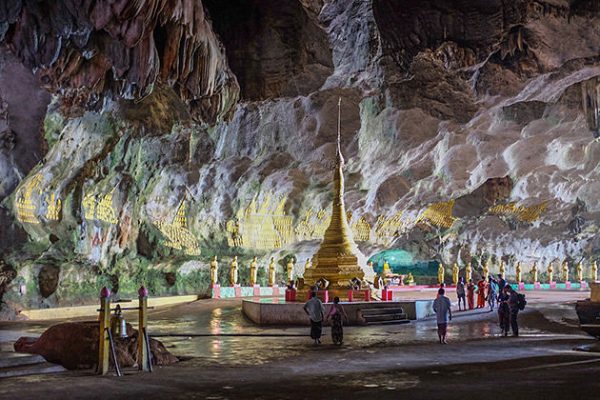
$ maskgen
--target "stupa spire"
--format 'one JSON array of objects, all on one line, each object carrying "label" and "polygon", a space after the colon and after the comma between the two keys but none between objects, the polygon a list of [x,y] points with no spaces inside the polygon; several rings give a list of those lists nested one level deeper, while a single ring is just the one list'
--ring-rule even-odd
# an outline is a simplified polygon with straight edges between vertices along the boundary
[{"label": "stupa spire", "polygon": [[338,102],[338,113],[337,134],[337,145],[336,160],[337,164],[341,166],[342,167],[344,166],[344,162],[343,155],[341,149],[341,97],[339,97]]},{"label": "stupa spire", "polygon": [[338,120],[336,146],[336,157],[335,168],[333,172],[333,196],[331,222],[326,230],[321,244],[317,252],[313,257],[313,268],[305,271],[304,278],[308,290],[323,278],[330,283],[329,292],[334,295],[347,299],[347,291],[353,278],[357,278],[361,280],[365,278],[365,272],[358,263],[359,250],[353,239],[352,232],[347,219],[344,198],[344,178],[343,174],[344,162],[341,146],[341,97],[338,101]]}]

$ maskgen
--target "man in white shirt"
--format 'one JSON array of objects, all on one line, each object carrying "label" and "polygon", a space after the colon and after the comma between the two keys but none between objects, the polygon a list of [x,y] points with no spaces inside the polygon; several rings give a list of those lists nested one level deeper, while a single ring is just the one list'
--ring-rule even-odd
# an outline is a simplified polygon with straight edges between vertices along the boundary
[{"label": "man in white shirt", "polygon": [[436,313],[438,330],[438,335],[440,344],[447,344],[446,338],[447,332],[447,328],[448,322],[452,320],[451,306],[451,302],[449,298],[445,296],[445,291],[442,287],[438,291],[438,297],[434,300],[433,307],[434,312]]},{"label": "man in white shirt", "polygon": [[304,304],[304,310],[310,318],[311,326],[311,330],[310,335],[315,344],[321,344],[320,338],[322,333],[322,323],[325,311],[324,307],[322,303],[318,298],[316,292],[311,292],[311,298]]}]

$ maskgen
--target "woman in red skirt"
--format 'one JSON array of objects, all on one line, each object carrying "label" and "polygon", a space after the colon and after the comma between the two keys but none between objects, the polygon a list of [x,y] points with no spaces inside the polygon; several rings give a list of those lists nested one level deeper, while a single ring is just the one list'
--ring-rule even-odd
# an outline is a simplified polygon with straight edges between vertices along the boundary
[{"label": "woman in red skirt", "polygon": [[469,281],[467,285],[467,297],[468,309],[471,310],[474,308],[474,295],[476,287],[474,284],[472,279],[469,279]]},{"label": "woman in red skirt", "polygon": [[477,284],[478,293],[477,304],[477,308],[484,308],[485,306],[485,301],[486,295],[485,297],[486,287],[486,283],[484,279],[480,279]]}]

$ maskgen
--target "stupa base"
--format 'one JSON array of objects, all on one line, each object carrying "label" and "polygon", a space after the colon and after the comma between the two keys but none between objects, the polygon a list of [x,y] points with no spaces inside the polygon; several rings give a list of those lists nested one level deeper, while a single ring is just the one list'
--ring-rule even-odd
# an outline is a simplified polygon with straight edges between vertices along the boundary
[{"label": "stupa base", "polygon": [[[336,296],[342,301],[347,302],[360,301],[367,302],[371,302],[371,289],[366,289],[354,290],[342,288],[333,288],[335,289],[321,290],[317,291],[317,297],[325,303],[332,302]],[[304,302],[308,300],[312,291],[310,288],[306,287],[297,291],[296,301]]]}]

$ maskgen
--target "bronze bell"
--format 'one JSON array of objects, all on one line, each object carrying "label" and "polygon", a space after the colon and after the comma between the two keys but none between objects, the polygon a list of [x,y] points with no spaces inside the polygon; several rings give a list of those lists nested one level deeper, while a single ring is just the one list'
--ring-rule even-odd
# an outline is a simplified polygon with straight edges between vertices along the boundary
[{"label": "bronze bell", "polygon": [[111,332],[114,338],[123,338],[127,337],[127,333],[126,322],[122,314],[120,305],[116,305],[115,312],[111,319]]}]

